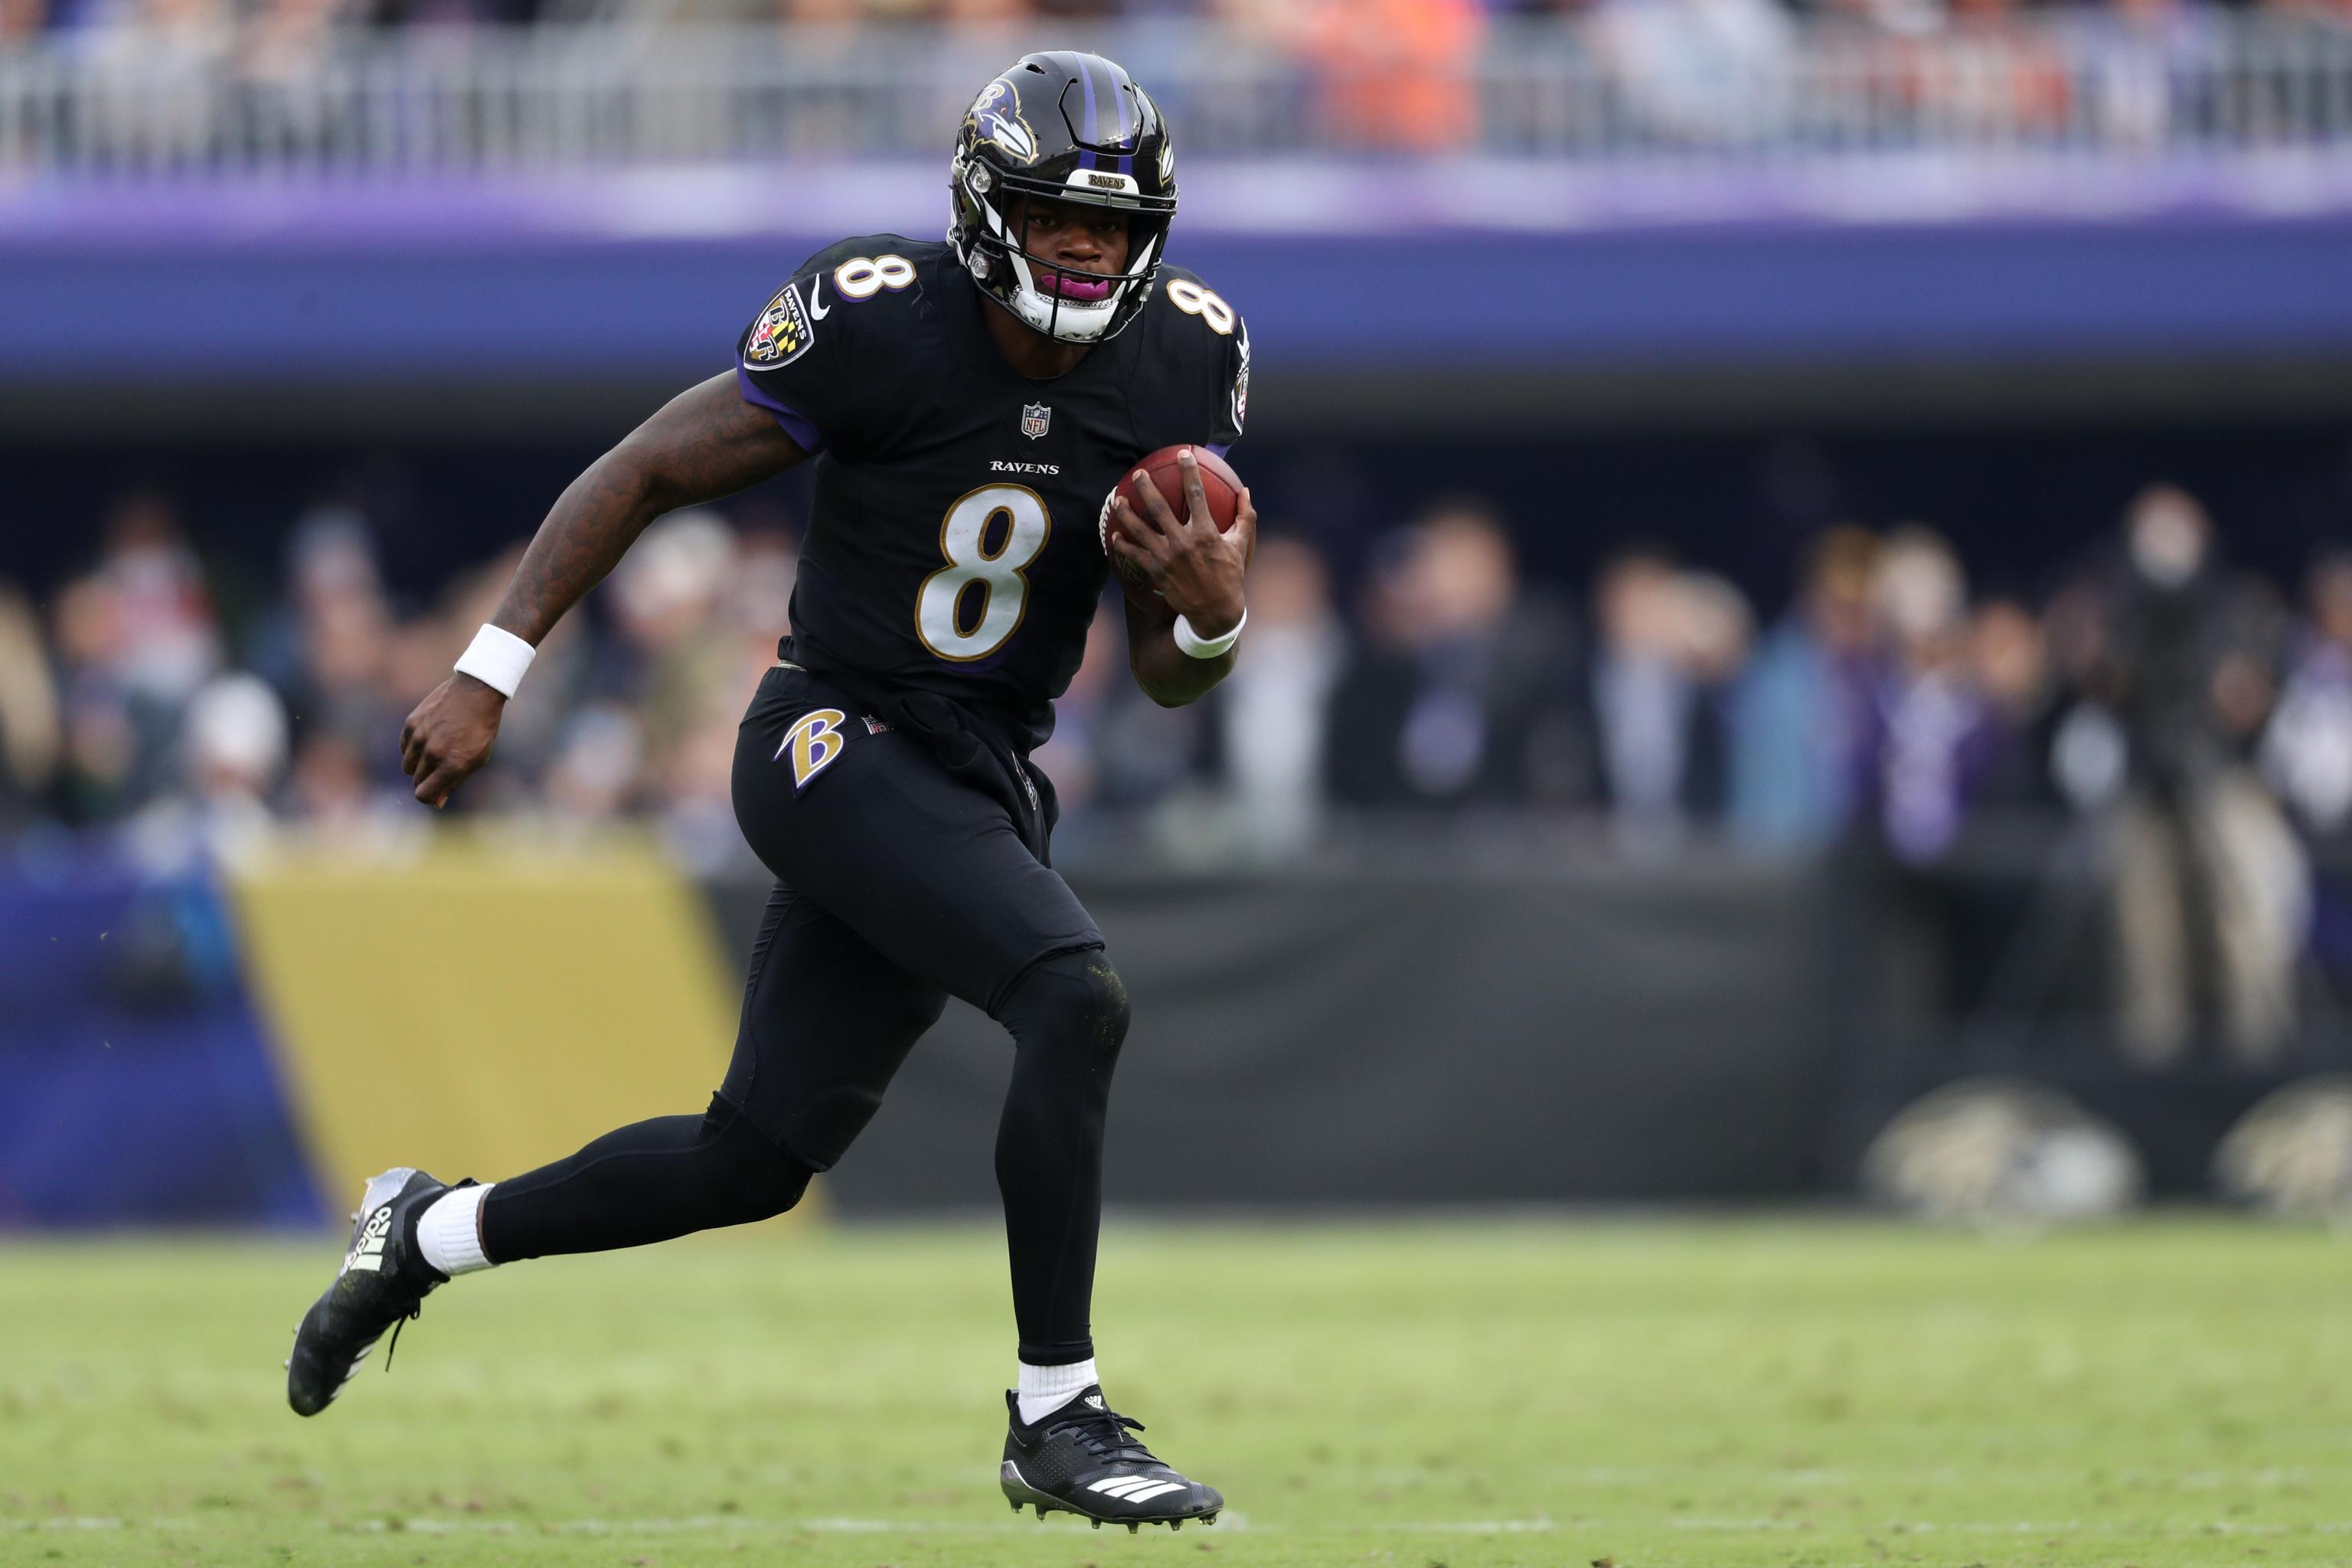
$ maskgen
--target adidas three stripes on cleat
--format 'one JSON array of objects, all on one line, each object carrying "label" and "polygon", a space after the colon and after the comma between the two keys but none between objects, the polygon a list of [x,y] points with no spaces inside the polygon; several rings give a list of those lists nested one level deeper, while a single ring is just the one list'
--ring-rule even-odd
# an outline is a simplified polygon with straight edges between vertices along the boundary
[{"label": "adidas three stripes on cleat", "polygon": [[1218,1490],[1186,1478],[1160,1460],[1131,1435],[1143,1425],[1108,1409],[1098,1386],[1090,1386],[1032,1426],[1021,1422],[1017,1396],[1008,1393],[1011,1421],[1001,1469],[1003,1489],[1016,1513],[1025,1505],[1034,1505],[1040,1518],[1055,1510],[1078,1514],[1095,1523],[1126,1523],[1132,1532],[1147,1522],[1179,1529],[1188,1521],[1213,1521],[1224,1502]]}]

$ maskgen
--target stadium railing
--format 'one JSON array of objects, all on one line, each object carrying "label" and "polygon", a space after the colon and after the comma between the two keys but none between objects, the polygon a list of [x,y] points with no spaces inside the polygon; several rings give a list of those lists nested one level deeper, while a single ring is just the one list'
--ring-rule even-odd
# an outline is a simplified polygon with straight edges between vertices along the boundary
[{"label": "stadium railing", "polygon": [[[2341,148],[2352,143],[2352,26],[2329,21],[2189,10],[2146,29],[2098,13],[1914,37],[1759,11],[1745,28],[1716,29],[1678,12],[1628,10],[1570,24],[1496,24],[1462,60],[1374,64],[1187,23],[1141,22],[1071,38],[1130,59],[1182,126],[1185,151],[1273,156],[1380,151],[1740,164],[1905,153],[2100,154]],[[79,174],[322,170],[389,174],[936,153],[977,85],[1005,63],[1006,37],[912,27],[827,29],[611,24],[515,29],[346,31],[286,48],[226,29],[170,32],[135,25],[52,34],[0,49],[0,170]]]}]

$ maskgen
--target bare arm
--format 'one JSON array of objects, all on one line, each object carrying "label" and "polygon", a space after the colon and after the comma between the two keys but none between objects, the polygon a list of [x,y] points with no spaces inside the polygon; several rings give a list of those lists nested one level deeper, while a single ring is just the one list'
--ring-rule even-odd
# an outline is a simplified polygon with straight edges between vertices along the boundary
[{"label": "bare arm", "polygon": [[1181,614],[1201,637],[1218,637],[1240,624],[1244,609],[1243,575],[1255,547],[1256,515],[1244,489],[1232,531],[1221,534],[1210,518],[1196,464],[1188,453],[1179,458],[1188,500],[1188,516],[1180,519],[1150,482],[1137,487],[1146,507],[1141,514],[1122,499],[1113,502],[1119,530],[1108,535],[1110,547],[1151,582],[1155,593],[1129,595],[1125,605],[1131,670],[1143,690],[1162,707],[1182,706],[1197,700],[1221,681],[1235,665],[1232,649],[1214,658],[1193,658],[1176,645],[1172,629]]},{"label": "bare arm", "polygon": [[1231,650],[1213,659],[1195,658],[1183,653],[1174,640],[1173,627],[1178,613],[1159,597],[1144,601],[1129,594],[1124,601],[1131,670],[1139,687],[1160,706],[1171,708],[1190,704],[1219,684],[1236,664],[1236,654]]},{"label": "bare arm", "polygon": [[[646,527],[665,512],[733,493],[801,463],[807,455],[766,413],[740,399],[732,371],[710,378],[675,397],[567,487],[536,532],[494,615],[494,624],[537,646],[572,605],[608,574]],[[418,800],[437,808],[484,763],[496,734],[506,699],[471,676],[452,674],[410,714],[402,732],[403,762]]]}]

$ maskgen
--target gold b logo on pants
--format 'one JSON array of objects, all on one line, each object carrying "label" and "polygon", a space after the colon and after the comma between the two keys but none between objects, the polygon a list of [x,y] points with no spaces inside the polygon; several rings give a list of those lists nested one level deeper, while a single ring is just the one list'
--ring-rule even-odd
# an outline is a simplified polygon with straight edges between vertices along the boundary
[{"label": "gold b logo on pants", "polygon": [[817,774],[839,758],[845,747],[845,737],[839,727],[846,722],[845,712],[830,708],[811,710],[794,722],[786,732],[774,758],[781,761],[789,750],[795,780],[795,795],[804,790]]}]

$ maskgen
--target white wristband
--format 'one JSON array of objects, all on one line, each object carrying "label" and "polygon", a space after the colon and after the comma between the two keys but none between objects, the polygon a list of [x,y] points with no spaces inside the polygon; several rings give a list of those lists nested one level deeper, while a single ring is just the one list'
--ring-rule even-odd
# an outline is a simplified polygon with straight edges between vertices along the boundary
[{"label": "white wristband", "polygon": [[536,654],[534,646],[503,628],[486,622],[454,667],[457,672],[470,676],[511,699]]},{"label": "white wristband", "polygon": [[1203,638],[1195,632],[1186,618],[1180,614],[1174,624],[1173,637],[1181,651],[1192,658],[1210,659],[1223,656],[1234,647],[1246,623],[1247,613],[1245,608],[1242,616],[1228,633],[1214,638]]}]

